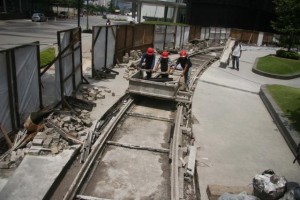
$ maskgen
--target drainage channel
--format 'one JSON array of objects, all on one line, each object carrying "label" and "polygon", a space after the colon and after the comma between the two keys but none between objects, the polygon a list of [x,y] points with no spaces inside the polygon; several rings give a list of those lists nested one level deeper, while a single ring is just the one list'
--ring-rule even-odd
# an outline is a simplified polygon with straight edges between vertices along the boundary
[{"label": "drainage channel", "polygon": [[200,197],[195,176],[197,175],[195,164],[196,158],[196,147],[192,145],[194,141],[191,123],[192,116],[191,109],[192,105],[191,100],[197,81],[200,75],[216,58],[205,54],[199,54],[192,57],[193,67],[191,78],[191,86],[189,91],[178,93],[183,96],[190,96],[189,101],[173,101],[137,96],[133,97],[129,96],[125,96],[111,112],[113,115],[107,116],[108,120],[101,122],[101,126],[96,127],[99,136],[90,154],[76,176],[63,199],[159,199],[161,200],[166,199],[199,199]]}]

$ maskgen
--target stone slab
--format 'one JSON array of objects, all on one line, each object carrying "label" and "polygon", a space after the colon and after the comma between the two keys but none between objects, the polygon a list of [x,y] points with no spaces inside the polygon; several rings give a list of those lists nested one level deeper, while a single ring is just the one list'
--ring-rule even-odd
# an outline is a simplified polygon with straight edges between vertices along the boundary
[{"label": "stone slab", "polygon": [[245,192],[249,195],[252,195],[253,191],[253,189],[254,188],[245,186],[246,187],[240,186],[233,186],[215,185],[208,185],[206,190],[209,200],[216,200],[222,195],[225,193],[235,194],[239,194],[243,192]]},{"label": "stone slab", "polygon": [[0,199],[11,200],[37,200],[44,199],[47,193],[51,187],[58,178],[61,173],[68,162],[74,154],[75,150],[64,150],[62,153],[56,156],[35,156],[27,155],[22,162],[18,168],[14,173],[8,180],[6,184],[3,188],[0,193]]}]

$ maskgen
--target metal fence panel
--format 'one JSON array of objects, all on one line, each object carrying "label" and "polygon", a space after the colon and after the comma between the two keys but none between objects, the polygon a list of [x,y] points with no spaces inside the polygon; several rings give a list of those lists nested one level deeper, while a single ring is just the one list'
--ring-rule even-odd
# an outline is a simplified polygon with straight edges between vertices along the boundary
[{"label": "metal fence panel", "polygon": [[15,52],[16,75],[17,81],[17,86],[19,106],[19,110],[20,118],[21,122],[24,122],[27,117],[28,117],[30,113],[38,110],[40,105],[39,98],[39,74],[37,54],[38,54],[36,46],[27,46],[25,47],[16,49]]},{"label": "metal fence panel", "polygon": [[[8,53],[4,52],[0,52],[0,97],[1,95],[0,102],[0,111],[1,109],[0,116],[0,122],[5,129],[9,132],[13,130],[12,125],[10,108],[10,104],[8,86],[7,68],[6,55]],[[1,138],[2,136],[2,135],[0,136]]]}]

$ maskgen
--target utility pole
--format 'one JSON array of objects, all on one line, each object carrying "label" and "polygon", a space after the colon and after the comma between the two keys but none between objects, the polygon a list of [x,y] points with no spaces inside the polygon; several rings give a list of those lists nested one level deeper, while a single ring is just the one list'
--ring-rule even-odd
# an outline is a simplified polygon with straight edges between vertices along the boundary
[{"label": "utility pole", "polygon": [[86,22],[87,26],[86,24],[86,30],[89,30],[89,18],[88,20],[89,12],[89,0],[87,0],[87,8],[86,6],[87,10],[86,8],[87,16],[87,24]]},{"label": "utility pole", "polygon": [[78,24],[78,27],[80,27],[80,19],[81,5],[81,0],[78,0],[77,11],[78,9],[77,13],[78,17],[77,15]]}]

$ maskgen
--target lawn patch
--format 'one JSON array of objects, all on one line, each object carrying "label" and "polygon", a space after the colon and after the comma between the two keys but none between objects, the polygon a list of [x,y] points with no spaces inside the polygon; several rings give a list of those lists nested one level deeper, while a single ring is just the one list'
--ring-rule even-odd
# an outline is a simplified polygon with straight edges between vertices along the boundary
[{"label": "lawn patch", "polygon": [[296,130],[300,133],[300,88],[296,88],[280,85],[269,85],[268,84],[267,89],[270,93],[277,104],[288,118]]},{"label": "lawn patch", "polygon": [[256,68],[261,71],[272,74],[279,75],[283,75],[296,74],[300,73],[300,60],[294,60],[282,58],[277,57],[269,55],[270,56],[267,56],[259,58]]},{"label": "lawn patch", "polygon": [[41,51],[40,56],[40,64],[41,68],[45,67],[45,65],[49,64],[53,59],[54,61],[55,55],[55,48],[51,47],[53,48],[44,49],[46,50]]}]

